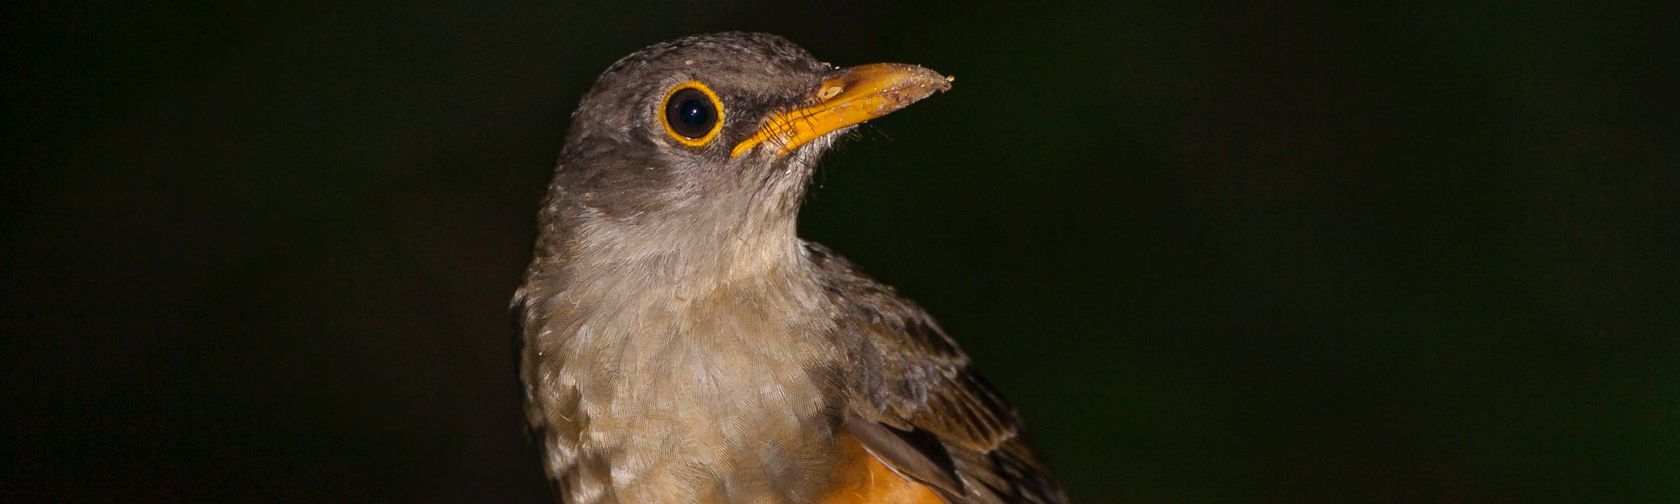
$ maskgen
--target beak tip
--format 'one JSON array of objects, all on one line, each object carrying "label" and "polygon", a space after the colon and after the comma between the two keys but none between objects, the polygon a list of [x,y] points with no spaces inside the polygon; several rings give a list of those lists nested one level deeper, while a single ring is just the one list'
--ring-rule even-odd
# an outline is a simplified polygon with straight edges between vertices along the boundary
[{"label": "beak tip", "polygon": [[930,96],[936,92],[950,91],[953,79],[928,68],[908,64],[896,66],[896,85],[889,86],[885,93],[893,97],[899,108],[921,100]]},{"label": "beak tip", "polygon": [[951,88],[954,81],[953,77],[943,75],[936,71],[920,66],[911,66],[909,73],[914,77],[906,79],[919,85],[928,87],[938,91],[947,91]]}]

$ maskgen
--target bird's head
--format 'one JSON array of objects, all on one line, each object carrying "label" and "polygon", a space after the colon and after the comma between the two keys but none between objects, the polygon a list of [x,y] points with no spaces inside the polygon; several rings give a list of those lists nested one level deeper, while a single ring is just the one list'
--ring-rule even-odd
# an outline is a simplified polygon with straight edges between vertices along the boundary
[{"label": "bird's head", "polygon": [[840,134],[865,121],[888,114],[950,86],[948,78],[922,67],[902,64],[876,64],[840,68],[818,61],[802,48],[778,36],[753,33],[722,33],[683,38],[650,46],[621,59],[602,74],[573,115],[545,215],[577,239],[588,239],[586,231],[598,230],[602,240],[639,241],[620,245],[651,250],[661,245],[697,246],[699,241],[750,240],[764,233],[792,235],[792,226],[815,162]]}]

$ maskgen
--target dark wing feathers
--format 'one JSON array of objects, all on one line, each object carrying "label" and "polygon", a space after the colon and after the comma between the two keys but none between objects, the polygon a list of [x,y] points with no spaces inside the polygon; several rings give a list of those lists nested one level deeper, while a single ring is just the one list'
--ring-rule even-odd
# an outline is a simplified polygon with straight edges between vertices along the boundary
[{"label": "dark wing feathers", "polygon": [[874,456],[901,473],[914,474],[921,481],[933,487],[943,495],[962,495],[963,486],[953,460],[941,441],[929,432],[918,429],[902,430],[878,422],[865,420],[850,415],[845,422],[845,428]]},{"label": "dark wing feathers", "polygon": [[1020,418],[970,366],[967,357],[922,309],[857,271],[856,267],[819,245],[807,244],[807,258],[818,268],[841,309],[840,340],[846,344],[857,367],[849,373],[850,402],[846,428],[873,454],[896,471],[938,489],[952,504],[1011,503],[1065,503],[1065,495],[1024,439]]}]

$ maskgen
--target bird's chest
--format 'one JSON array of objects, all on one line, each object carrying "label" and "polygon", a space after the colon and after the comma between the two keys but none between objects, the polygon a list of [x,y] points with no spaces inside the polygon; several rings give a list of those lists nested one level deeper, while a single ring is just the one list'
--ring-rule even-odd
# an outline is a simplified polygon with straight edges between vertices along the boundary
[{"label": "bird's chest", "polygon": [[623,299],[616,310],[573,311],[574,318],[561,324],[570,334],[556,336],[552,384],[575,388],[575,402],[557,410],[564,428],[575,429],[568,446],[550,446],[550,451],[568,455],[562,477],[577,495],[576,501],[669,502],[710,495],[718,502],[751,501],[780,502],[821,487],[805,474],[817,473],[837,455],[832,437],[832,409],[836,400],[825,372],[832,370],[835,350],[800,320],[798,301],[723,290],[698,299],[654,292],[646,299]]}]

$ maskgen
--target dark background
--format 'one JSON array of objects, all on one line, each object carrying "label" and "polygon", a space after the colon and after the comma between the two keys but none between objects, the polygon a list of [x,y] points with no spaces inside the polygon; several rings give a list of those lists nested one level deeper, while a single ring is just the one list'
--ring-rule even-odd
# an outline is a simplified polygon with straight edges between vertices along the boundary
[{"label": "dark background", "polygon": [[738,28],[781,33],[835,64],[910,61],[958,76],[954,90],[872,124],[827,159],[802,219],[802,233],[843,253],[933,311],[1020,409],[1077,502],[1680,500],[1680,130],[1673,8],[1590,4],[1321,7],[1134,5],[921,5],[832,1],[799,8],[760,2],[728,5],[533,5],[417,4],[298,7],[203,5],[5,6],[2,277],[4,433],[0,498],[197,499],[542,502],[546,489],[521,424],[506,306],[530,251],[536,210],[572,108],[599,70],[641,46],[686,34]]}]

